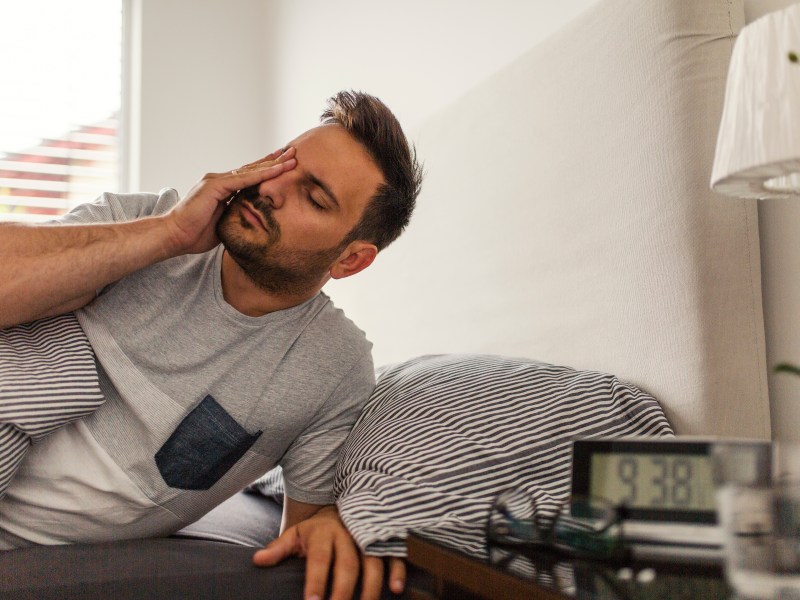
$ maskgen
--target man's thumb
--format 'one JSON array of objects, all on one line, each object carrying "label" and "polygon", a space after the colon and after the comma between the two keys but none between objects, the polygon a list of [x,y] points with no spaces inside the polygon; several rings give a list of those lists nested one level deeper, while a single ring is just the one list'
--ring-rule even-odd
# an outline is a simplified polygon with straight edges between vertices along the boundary
[{"label": "man's thumb", "polygon": [[291,528],[283,533],[281,536],[274,540],[263,549],[257,551],[253,556],[253,563],[258,566],[274,566],[290,556],[297,554],[298,550],[295,541],[297,538],[295,528]]}]

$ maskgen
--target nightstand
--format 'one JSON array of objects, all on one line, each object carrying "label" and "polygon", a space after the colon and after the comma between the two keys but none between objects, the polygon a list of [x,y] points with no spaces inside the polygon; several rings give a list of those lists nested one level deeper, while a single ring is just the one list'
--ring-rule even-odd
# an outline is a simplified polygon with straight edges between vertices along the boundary
[{"label": "nightstand", "polygon": [[473,557],[413,533],[407,538],[408,562],[432,576],[435,582],[433,591],[410,587],[409,596],[414,600],[559,600],[574,598],[605,600],[627,599],[648,600],[726,600],[732,595],[718,566],[685,565],[670,563],[633,563],[626,565],[608,564],[574,559],[549,553],[518,552],[497,548],[487,549],[485,556]]}]

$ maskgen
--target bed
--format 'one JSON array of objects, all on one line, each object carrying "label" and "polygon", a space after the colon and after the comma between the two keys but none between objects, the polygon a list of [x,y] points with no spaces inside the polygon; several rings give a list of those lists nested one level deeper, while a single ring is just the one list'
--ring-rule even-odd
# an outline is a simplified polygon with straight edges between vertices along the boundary
[{"label": "bed", "polygon": [[[382,259],[383,265],[354,285],[349,311],[375,342],[377,355],[397,364],[425,354],[514,356],[612,374],[657,398],[676,434],[770,438],[756,203],[722,198],[710,192],[708,185],[731,48],[745,17],[741,0],[665,0],[647,3],[600,0],[571,23],[429,119],[414,137],[427,168],[427,179],[411,229]],[[250,547],[274,525],[278,508],[269,498],[249,499],[247,508],[225,504],[190,534],[195,539],[135,540],[106,545],[27,549],[0,554],[0,596],[13,598],[301,597],[303,566],[299,560],[265,571],[249,566]],[[230,514],[246,517],[242,529],[229,525]],[[228,527],[228,541],[213,534]]]}]

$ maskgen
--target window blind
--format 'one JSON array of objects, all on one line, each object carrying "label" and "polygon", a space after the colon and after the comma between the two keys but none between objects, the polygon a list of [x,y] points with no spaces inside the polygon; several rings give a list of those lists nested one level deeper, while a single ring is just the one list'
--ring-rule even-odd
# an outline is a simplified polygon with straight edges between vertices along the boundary
[{"label": "window blind", "polygon": [[122,58],[122,0],[27,0],[0,4],[0,54],[15,60],[4,61],[4,89],[0,95],[0,220],[41,221],[65,213],[78,204],[92,200],[104,191],[119,191],[119,152]]}]

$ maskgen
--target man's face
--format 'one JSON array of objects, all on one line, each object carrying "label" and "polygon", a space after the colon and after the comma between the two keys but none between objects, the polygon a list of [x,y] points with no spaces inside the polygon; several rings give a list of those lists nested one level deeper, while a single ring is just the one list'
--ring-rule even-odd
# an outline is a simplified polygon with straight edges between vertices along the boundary
[{"label": "man's face", "polygon": [[383,181],[381,173],[364,148],[339,125],[324,125],[308,131],[289,144],[296,148],[297,167],[273,179],[240,192],[225,210],[217,226],[218,236],[233,259],[256,284],[269,292],[293,295],[305,293],[324,283],[331,266],[347,251],[342,244],[345,237],[359,221],[367,204]]}]

